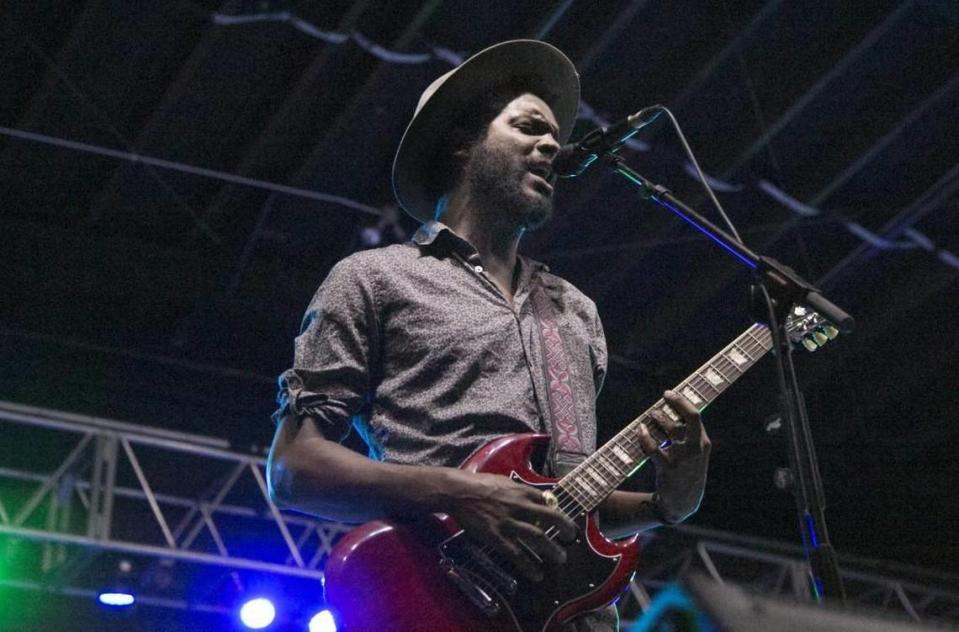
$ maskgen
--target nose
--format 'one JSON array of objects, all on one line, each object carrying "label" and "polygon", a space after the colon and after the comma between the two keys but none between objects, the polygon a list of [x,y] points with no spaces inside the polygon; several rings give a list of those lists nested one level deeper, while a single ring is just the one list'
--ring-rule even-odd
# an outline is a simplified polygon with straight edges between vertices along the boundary
[{"label": "nose", "polygon": [[550,158],[555,157],[560,147],[560,146],[556,138],[551,134],[544,134],[537,142],[536,147],[542,154]]}]

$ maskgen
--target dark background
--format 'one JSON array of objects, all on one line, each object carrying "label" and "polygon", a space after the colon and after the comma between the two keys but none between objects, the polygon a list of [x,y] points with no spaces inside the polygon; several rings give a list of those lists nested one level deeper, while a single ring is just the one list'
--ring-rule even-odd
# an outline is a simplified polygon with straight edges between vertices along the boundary
[{"label": "dark background", "polygon": [[[289,13],[322,30],[361,35],[393,52],[430,53],[437,45],[465,55],[504,39],[539,35],[563,49],[581,70],[584,101],[610,120],[657,101],[673,108],[706,171],[736,188],[719,195],[749,245],[793,266],[858,318],[857,332],[797,358],[825,482],[830,533],[840,552],[952,571],[959,560],[956,430],[959,218],[959,79],[959,8],[951,1],[838,3],[798,2],[355,2],[12,2],[2,4],[0,126],[352,198],[375,209],[391,203],[390,169],[393,152],[423,88],[451,65],[437,58],[418,64],[387,63],[349,39],[340,44],[325,43],[286,19],[221,25],[212,16]],[[300,317],[313,292],[333,264],[358,246],[360,230],[377,224],[377,216],[345,206],[14,137],[0,134],[0,398],[227,438],[240,450],[270,444],[275,376],[289,365]],[[623,182],[598,169],[558,191],[556,220],[526,240],[524,249],[596,299],[614,356],[600,406],[603,436],[609,436],[749,325],[745,273],[735,261],[659,209],[641,202]],[[762,422],[777,409],[772,364],[768,358],[705,414],[715,448],[706,498],[692,524],[791,541],[797,540],[793,500],[772,486],[773,470],[785,464],[783,439],[766,435]],[[623,151],[631,165],[715,218],[700,188],[685,171],[677,138],[661,120],[638,136],[651,151]],[[820,212],[804,217],[759,189],[763,180]],[[849,230],[853,223],[886,240],[878,248]],[[410,235],[416,225],[402,217],[399,228]],[[575,137],[592,127],[581,118]]]}]

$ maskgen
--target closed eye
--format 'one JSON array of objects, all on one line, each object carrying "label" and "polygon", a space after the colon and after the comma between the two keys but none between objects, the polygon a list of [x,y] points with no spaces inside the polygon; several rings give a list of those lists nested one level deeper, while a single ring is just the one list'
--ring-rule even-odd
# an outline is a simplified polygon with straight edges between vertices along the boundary
[{"label": "closed eye", "polygon": [[551,126],[545,122],[539,121],[528,121],[519,124],[517,127],[526,134],[537,135],[552,134],[553,130]]}]

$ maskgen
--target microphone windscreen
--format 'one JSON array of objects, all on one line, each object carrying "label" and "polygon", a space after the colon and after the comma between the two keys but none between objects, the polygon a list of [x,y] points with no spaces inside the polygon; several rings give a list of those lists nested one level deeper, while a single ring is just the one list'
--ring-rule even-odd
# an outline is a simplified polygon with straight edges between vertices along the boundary
[{"label": "microphone windscreen", "polygon": [[562,146],[553,160],[551,166],[553,174],[566,178],[578,176],[586,169],[586,167],[596,159],[596,155],[586,151],[579,147],[578,144],[573,143]]}]

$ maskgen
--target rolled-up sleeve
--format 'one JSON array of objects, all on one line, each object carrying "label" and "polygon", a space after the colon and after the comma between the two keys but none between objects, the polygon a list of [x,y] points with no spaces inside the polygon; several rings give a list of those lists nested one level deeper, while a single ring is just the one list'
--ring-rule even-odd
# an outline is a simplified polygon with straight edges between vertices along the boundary
[{"label": "rolled-up sleeve", "polygon": [[296,338],[293,366],[279,376],[278,408],[272,417],[277,424],[285,415],[300,419],[305,416],[312,417],[327,438],[340,441],[348,434],[353,416],[362,412],[371,396],[371,366],[377,351],[377,334],[376,307],[371,275],[352,257],[337,264],[331,271],[311,301],[303,320],[300,333]]}]

